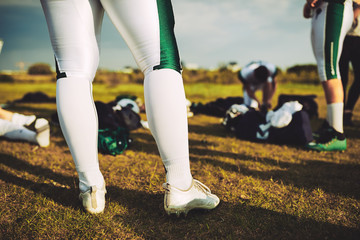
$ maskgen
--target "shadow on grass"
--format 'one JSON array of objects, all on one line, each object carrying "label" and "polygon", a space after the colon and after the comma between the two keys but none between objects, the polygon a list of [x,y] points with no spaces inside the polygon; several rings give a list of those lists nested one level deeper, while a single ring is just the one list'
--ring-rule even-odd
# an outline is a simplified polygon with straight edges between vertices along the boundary
[{"label": "shadow on grass", "polygon": [[[190,139],[190,147],[191,161],[204,163],[219,167],[227,171],[238,172],[244,175],[255,177],[259,179],[280,181],[286,184],[290,184],[296,187],[312,190],[320,188],[327,192],[360,199],[360,166],[353,164],[341,164],[311,160],[307,160],[300,163],[293,163],[278,161],[268,158],[254,158],[250,155],[197,148],[193,146],[201,146],[209,144],[205,139],[201,141]],[[131,150],[152,154],[158,154],[156,145],[150,133],[136,132],[131,133],[135,140]],[[281,170],[259,171],[251,169],[241,161],[257,161],[269,165],[281,168]],[[236,160],[236,164],[227,163],[215,160],[216,156],[228,158]],[[196,126],[200,132],[210,128],[208,127]],[[137,142],[136,139],[141,139],[142,142]]]},{"label": "shadow on grass", "polygon": [[[253,177],[264,180],[278,180],[286,184],[290,184],[300,188],[304,188],[312,190],[315,189],[320,188],[327,192],[360,199],[360,166],[353,164],[340,164],[318,161],[309,160],[302,163],[291,163],[278,161],[267,158],[256,158],[243,154],[239,154],[209,150],[196,149],[196,154],[200,157],[192,156],[190,161],[201,162],[215,166],[227,171],[238,172],[244,175]],[[246,160],[261,162],[261,163],[279,167],[282,169],[280,170],[259,171],[251,169],[244,163],[240,162]],[[215,160],[212,158],[204,158],[204,155],[212,156],[215,158],[218,156],[229,158],[237,160],[236,164],[227,163]]]},{"label": "shadow on grass", "polygon": [[[216,210],[208,211],[192,210],[185,219],[184,217],[167,216],[163,208],[163,193],[149,193],[135,190],[125,189],[110,185],[108,188],[107,201],[126,207],[126,214],[115,213],[109,204],[103,214],[94,219],[99,225],[95,226],[97,230],[102,228],[100,219],[110,219],[116,224],[127,226],[138,235],[146,239],[242,239],[356,239],[359,233],[358,229],[354,229],[316,221],[251,206],[245,201],[241,199],[235,204],[222,201]],[[3,182],[21,187],[42,195],[66,207],[80,210],[81,206],[77,199],[77,190],[55,186],[51,184],[38,183],[0,169],[0,178]],[[4,154],[0,154],[0,163],[16,171],[26,172],[33,175],[50,179],[67,186],[74,184],[74,178],[62,175],[44,167],[32,165],[26,162]],[[88,231],[95,231],[92,226],[88,225]]]},{"label": "shadow on grass", "polygon": [[345,126],[344,129],[345,134],[347,138],[352,139],[360,139],[360,122],[357,122],[355,126]]},{"label": "shadow on grass", "polygon": [[109,186],[108,191],[108,198],[127,208],[128,214],[125,215],[117,214],[113,217],[114,221],[130,226],[138,234],[146,239],[356,239],[360,230],[302,218],[248,205],[246,202],[235,204],[223,202],[215,209],[210,211],[198,210],[194,210],[190,211],[186,218],[184,215],[177,217],[175,215],[167,216],[163,208],[163,194],[151,194]]},{"label": "shadow on grass", "polygon": [[53,183],[63,186],[56,186],[50,183],[38,183],[15,175],[6,171],[0,170],[0,179],[8,184],[12,184],[28,189],[45,196],[64,206],[70,206],[74,208],[78,208],[80,207],[74,199],[74,197],[77,198],[78,192],[74,188],[69,186],[74,186],[75,179],[72,177],[68,177],[58,173],[56,173],[49,169],[39,166],[32,165],[24,161],[8,155],[0,154],[0,163],[14,170],[23,172],[48,179],[52,180]]},{"label": "shadow on grass", "polygon": [[218,137],[225,137],[229,136],[229,132],[227,132],[225,128],[219,123],[220,124],[213,124],[209,123],[209,124],[205,126],[197,125],[189,125],[189,133],[203,134]]},{"label": "shadow on grass", "polygon": [[146,133],[136,131],[134,132],[130,132],[130,138],[132,138],[134,142],[131,144],[130,149],[137,152],[142,152],[147,154],[151,154],[158,155],[159,153],[157,149],[156,143],[150,132]]}]

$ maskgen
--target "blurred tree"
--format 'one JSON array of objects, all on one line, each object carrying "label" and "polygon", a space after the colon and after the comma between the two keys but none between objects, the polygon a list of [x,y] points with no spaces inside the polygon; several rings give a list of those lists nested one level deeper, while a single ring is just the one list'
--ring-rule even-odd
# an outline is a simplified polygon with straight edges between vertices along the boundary
[{"label": "blurred tree", "polygon": [[315,64],[307,64],[303,65],[297,65],[290,67],[286,70],[286,74],[284,76],[287,82],[308,83],[306,84],[320,84],[320,82],[318,74],[317,65]]},{"label": "blurred tree", "polygon": [[306,64],[304,65],[296,65],[288,68],[286,72],[289,73],[294,73],[298,75],[299,75],[303,72],[316,72],[317,74],[317,65],[315,64]]},{"label": "blurred tree", "polygon": [[32,65],[28,68],[28,74],[31,75],[48,75],[53,74],[53,72],[49,64],[41,63],[36,63]]},{"label": "blurred tree", "polygon": [[0,74],[0,83],[10,83],[14,82],[14,78],[10,75],[4,74]]}]

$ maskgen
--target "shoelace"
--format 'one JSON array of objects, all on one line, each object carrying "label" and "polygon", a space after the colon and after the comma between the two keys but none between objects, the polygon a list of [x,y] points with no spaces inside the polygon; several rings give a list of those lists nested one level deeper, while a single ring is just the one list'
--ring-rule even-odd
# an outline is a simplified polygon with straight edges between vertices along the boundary
[{"label": "shoelace", "polygon": [[211,192],[211,190],[205,185],[199,181],[194,179],[194,186],[196,187],[201,191],[207,194],[210,194]]},{"label": "shoelace", "polygon": [[169,183],[164,183],[162,186],[165,191],[170,192],[169,185]]},{"label": "shoelace", "polygon": [[[211,190],[205,185],[199,181],[194,179],[193,182],[194,180],[194,186],[201,191],[207,194],[211,194]],[[167,183],[164,183],[162,186],[165,190],[166,191],[170,192],[169,185],[171,184]]]}]

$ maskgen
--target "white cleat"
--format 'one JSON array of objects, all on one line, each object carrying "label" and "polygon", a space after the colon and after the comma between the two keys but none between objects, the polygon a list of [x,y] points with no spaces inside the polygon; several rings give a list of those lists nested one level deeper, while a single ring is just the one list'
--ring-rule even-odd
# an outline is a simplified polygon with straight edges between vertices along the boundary
[{"label": "white cleat", "polygon": [[102,213],[104,211],[105,205],[105,197],[106,191],[105,184],[104,182],[103,188],[99,189],[95,186],[91,186],[89,190],[85,192],[81,192],[79,196],[79,198],[82,202],[84,209],[88,212],[92,214]]},{"label": "white cleat", "polygon": [[211,193],[210,189],[198,180],[193,179],[191,187],[187,190],[182,190],[170,185],[169,183],[164,183],[163,188],[165,189],[164,206],[165,210],[168,215],[175,214],[179,217],[182,212],[186,216],[189,211],[193,209],[203,209],[210,210],[215,208],[219,204],[220,200],[217,196]]}]

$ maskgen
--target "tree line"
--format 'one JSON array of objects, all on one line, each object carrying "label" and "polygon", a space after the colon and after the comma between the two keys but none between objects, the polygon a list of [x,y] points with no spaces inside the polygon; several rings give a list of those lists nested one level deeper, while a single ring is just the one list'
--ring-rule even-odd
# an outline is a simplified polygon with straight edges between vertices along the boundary
[{"label": "tree line", "polygon": [[[206,83],[229,84],[234,84],[239,83],[238,75],[238,71],[234,71],[231,67],[225,65],[214,70],[205,69],[201,68],[197,69],[189,69],[184,67],[182,72],[184,83]],[[295,65],[283,70],[278,68],[277,82],[281,83],[292,83],[320,84],[320,83],[317,71],[317,66],[314,64],[305,64],[303,65]],[[143,73],[138,69],[133,69],[128,67],[126,71],[112,71],[104,69],[99,69],[96,74],[94,81],[96,83],[102,83],[111,85],[115,85],[121,83],[136,83],[143,84]],[[49,80],[54,81],[56,75],[49,64],[43,63],[37,63],[32,65],[28,68],[27,73],[29,79],[36,76],[49,76]],[[17,79],[16,75],[8,74],[0,74],[0,82],[16,82]],[[351,71],[350,75],[352,75]]]}]

